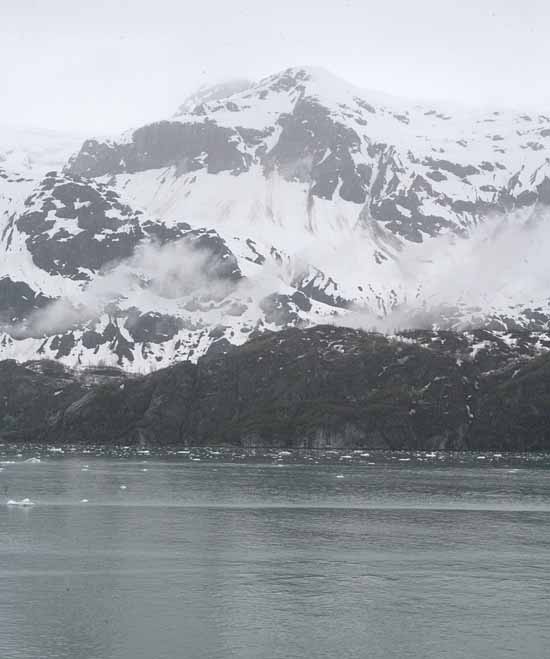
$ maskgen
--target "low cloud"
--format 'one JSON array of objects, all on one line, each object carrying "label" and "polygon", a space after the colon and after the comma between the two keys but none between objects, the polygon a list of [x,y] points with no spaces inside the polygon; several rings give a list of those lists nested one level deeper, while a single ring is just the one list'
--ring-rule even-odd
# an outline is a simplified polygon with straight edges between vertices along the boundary
[{"label": "low cloud", "polygon": [[387,313],[356,305],[343,317],[334,320],[337,324],[386,332],[407,328],[424,328],[447,325],[459,329],[466,324],[474,325],[493,311],[513,314],[518,307],[542,307],[550,303],[550,270],[547,257],[550,252],[550,211],[539,212],[535,215],[516,213],[492,216],[472,230],[467,238],[444,236],[426,241],[420,246],[408,247],[398,258],[398,267],[402,276],[388,284],[398,291],[396,305],[386,305]]},{"label": "low cloud", "polygon": [[238,281],[224,275],[228,269],[223,258],[205,249],[195,249],[186,239],[162,245],[153,242],[140,245],[132,257],[119,262],[110,263],[98,273],[79,295],[78,302],[61,298],[30,314],[24,321],[5,327],[5,331],[18,338],[46,336],[82,327],[98,318],[109,309],[128,306],[127,298],[141,291],[156,297],[172,299],[185,298],[193,296],[210,300],[221,300],[235,289]]}]

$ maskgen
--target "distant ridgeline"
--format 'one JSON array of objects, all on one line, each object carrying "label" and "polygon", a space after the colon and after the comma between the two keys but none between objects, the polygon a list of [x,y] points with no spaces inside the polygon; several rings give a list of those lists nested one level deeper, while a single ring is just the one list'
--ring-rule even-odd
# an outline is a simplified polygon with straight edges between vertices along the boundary
[{"label": "distant ridgeline", "polygon": [[320,326],[304,330],[292,329],[262,335],[241,346],[210,352],[195,363],[185,361],[140,377],[109,367],[73,371],[47,359],[19,364],[12,360],[0,362],[1,441],[66,444],[161,445],[314,448],[356,448],[478,450],[550,450],[550,355],[535,356],[538,350],[528,334],[517,335],[514,346],[486,330],[464,333],[421,331],[404,332],[392,337],[332,326]]}]

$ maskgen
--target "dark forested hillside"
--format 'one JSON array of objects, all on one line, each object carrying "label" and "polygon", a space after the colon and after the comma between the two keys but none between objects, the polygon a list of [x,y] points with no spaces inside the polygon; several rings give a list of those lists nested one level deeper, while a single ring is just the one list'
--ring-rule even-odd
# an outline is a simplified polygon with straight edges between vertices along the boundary
[{"label": "dark forested hillside", "polygon": [[[8,360],[0,363],[1,432],[4,439],[66,443],[162,444],[302,447],[306,448],[353,447],[404,449],[546,449],[550,447],[550,356],[527,358],[528,344],[520,352],[490,337],[439,332],[412,332],[389,338],[378,334],[327,325],[303,330],[293,329],[261,336],[240,347],[219,346],[193,364],[186,361],[141,377],[110,368],[69,371],[56,362],[40,361],[19,364]],[[473,342],[482,340],[484,348],[472,350]]]}]

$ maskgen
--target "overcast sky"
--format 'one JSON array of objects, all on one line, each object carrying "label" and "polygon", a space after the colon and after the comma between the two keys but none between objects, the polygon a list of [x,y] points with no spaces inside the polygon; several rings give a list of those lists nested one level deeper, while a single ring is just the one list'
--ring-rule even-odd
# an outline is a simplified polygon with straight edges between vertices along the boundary
[{"label": "overcast sky", "polygon": [[0,123],[56,128],[86,133],[119,131],[172,113],[190,91],[202,84],[232,77],[261,78],[291,65],[314,65],[324,67],[360,86],[416,98],[458,100],[465,104],[539,108],[541,112],[550,113],[550,1],[544,0],[323,0],[151,0],[0,0]]}]

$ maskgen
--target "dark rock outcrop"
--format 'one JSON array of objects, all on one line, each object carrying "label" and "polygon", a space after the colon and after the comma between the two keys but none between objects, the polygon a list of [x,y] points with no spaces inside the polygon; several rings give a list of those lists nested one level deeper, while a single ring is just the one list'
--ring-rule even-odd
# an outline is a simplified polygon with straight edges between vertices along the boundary
[{"label": "dark rock outcrop", "polygon": [[15,322],[20,322],[26,318],[36,310],[43,308],[54,301],[40,293],[35,292],[27,283],[19,281],[14,281],[8,276],[0,278],[0,324],[11,324]]},{"label": "dark rock outcrop", "polygon": [[[216,279],[223,279],[235,282],[242,277],[236,257],[216,231],[200,227],[195,229],[183,221],[167,224],[159,220],[143,219],[141,211],[133,209],[121,202],[118,194],[111,186],[98,181],[50,172],[38,185],[34,192],[26,199],[24,211],[10,220],[5,233],[17,230],[24,236],[26,245],[35,264],[51,275],[60,275],[72,279],[86,281],[103,268],[132,257],[138,246],[150,243],[162,247],[169,243],[180,242],[203,257],[202,269],[204,275]],[[36,299],[39,306],[44,301]],[[0,288],[0,307],[2,293]]]},{"label": "dark rock outcrop", "polygon": [[204,167],[212,174],[227,171],[237,174],[247,171],[253,158],[238,148],[243,142],[250,147],[256,146],[260,137],[265,137],[262,132],[249,129],[232,129],[219,126],[213,121],[207,120],[199,123],[187,123],[163,121],[144,126],[134,131],[131,142],[121,144],[111,143],[101,143],[95,140],[87,140],[83,145],[78,155],[72,160],[67,169],[71,174],[94,177],[125,172],[136,172],[176,165],[180,174],[196,171]]},{"label": "dark rock outcrop", "polygon": [[121,203],[116,192],[104,184],[65,176],[59,176],[52,172],[43,179],[35,191],[25,202],[26,210],[14,220],[16,227],[26,238],[26,245],[35,264],[52,275],[61,275],[72,279],[85,280],[90,278],[90,273],[98,270],[107,263],[130,257],[136,246],[144,237],[139,221],[140,213]]},{"label": "dark rock outcrop", "polygon": [[317,448],[454,449],[540,450],[550,448],[550,415],[547,404],[550,394],[550,355],[525,360],[487,336],[482,351],[471,346],[482,338],[443,332],[408,333],[394,339],[350,329],[322,326],[306,330],[291,329],[275,334],[265,334],[238,348],[209,351],[196,365],[186,361],[145,376],[131,376],[115,369],[70,372],[54,362],[32,362],[21,365],[12,361],[0,362],[0,431],[5,438],[62,443],[219,445]]}]

